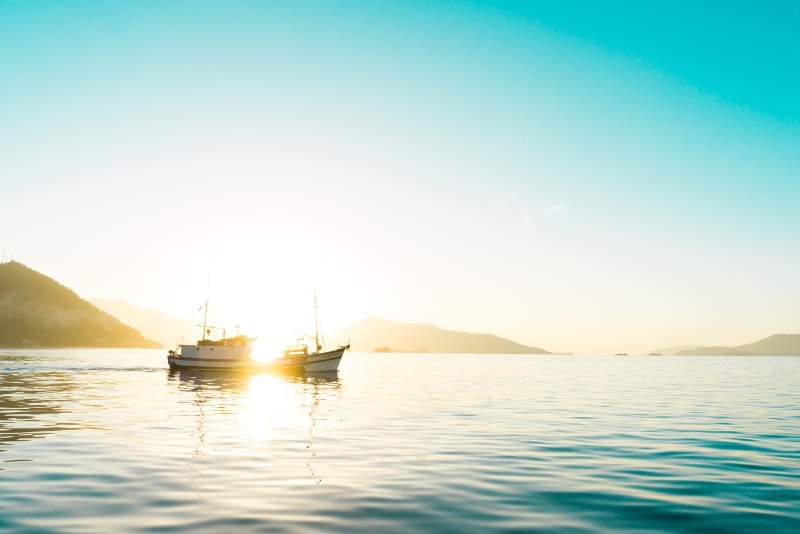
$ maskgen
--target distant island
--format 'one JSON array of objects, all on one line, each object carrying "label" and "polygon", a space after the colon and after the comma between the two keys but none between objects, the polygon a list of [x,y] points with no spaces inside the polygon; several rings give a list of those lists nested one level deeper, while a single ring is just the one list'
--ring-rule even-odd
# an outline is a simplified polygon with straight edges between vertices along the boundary
[{"label": "distant island", "polygon": [[429,324],[403,323],[375,317],[370,317],[332,333],[331,336],[341,340],[351,339],[352,350],[362,352],[450,353],[461,354],[551,354],[543,349],[524,345],[491,334],[462,332],[445,330]]},{"label": "distant island", "polygon": [[122,323],[116,318],[102,311],[79,297],[76,293],[52,279],[16,261],[0,263],[0,346],[19,348],[44,347],[80,347],[153,348],[162,346],[144,337],[140,332]]},{"label": "distant island", "polygon": [[704,347],[702,346],[686,350],[676,352],[676,355],[717,355],[728,356],[769,355],[775,356],[792,355],[800,355],[800,334],[776,334],[753,343],[731,347],[721,346]]},{"label": "distant island", "polygon": [[699,345],[682,345],[680,346],[673,346],[656,349],[649,351],[649,355],[674,355],[678,353],[684,351],[692,350],[702,347]]}]

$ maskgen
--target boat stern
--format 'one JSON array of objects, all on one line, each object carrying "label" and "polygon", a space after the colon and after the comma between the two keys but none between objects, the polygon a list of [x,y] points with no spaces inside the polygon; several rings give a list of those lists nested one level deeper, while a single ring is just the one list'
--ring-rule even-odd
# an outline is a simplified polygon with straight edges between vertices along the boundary
[{"label": "boat stern", "polygon": [[341,346],[335,350],[309,355],[303,367],[306,372],[327,372],[339,370],[338,367],[345,351],[349,349],[349,345]]}]

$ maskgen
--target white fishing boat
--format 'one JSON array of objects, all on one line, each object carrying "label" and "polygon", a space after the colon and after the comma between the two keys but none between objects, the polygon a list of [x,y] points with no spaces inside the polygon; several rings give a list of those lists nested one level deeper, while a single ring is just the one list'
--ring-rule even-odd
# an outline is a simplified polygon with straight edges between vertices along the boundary
[{"label": "white fishing boat", "polygon": [[[271,370],[300,373],[309,372],[327,372],[336,371],[345,351],[350,349],[349,343],[332,350],[324,350],[320,342],[317,314],[316,291],[315,293],[315,334],[313,338],[305,335],[297,340],[296,344],[284,350],[281,357],[265,362],[253,359],[252,353],[254,338],[238,334],[230,338],[226,337],[224,329],[207,325],[208,302],[205,307],[202,339],[191,345],[180,344],[173,350],[169,350],[167,358],[170,369],[235,370]],[[308,344],[303,341],[310,337],[314,342],[314,350],[309,350]],[[222,334],[220,339],[212,339],[221,329]]]}]

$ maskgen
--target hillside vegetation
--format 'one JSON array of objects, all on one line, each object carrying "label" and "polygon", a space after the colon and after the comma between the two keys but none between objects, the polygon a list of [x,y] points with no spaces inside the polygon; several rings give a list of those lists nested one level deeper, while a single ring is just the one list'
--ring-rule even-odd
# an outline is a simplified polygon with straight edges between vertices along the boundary
[{"label": "hillside vegetation", "polygon": [[17,262],[0,263],[0,347],[157,347],[161,345],[143,337],[137,330],[123,324],[119,320],[97,308],[54,280]]}]

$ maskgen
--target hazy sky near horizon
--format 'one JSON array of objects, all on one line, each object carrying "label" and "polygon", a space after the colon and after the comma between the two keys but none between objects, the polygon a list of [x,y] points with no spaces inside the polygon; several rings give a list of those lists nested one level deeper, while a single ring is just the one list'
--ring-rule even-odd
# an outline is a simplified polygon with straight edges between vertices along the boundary
[{"label": "hazy sky near horizon", "polygon": [[633,353],[684,343],[738,345],[777,333],[800,333],[800,97],[800,3],[772,1],[530,2],[260,2],[256,1],[26,2],[0,2],[0,246],[5,254],[73,288],[81,297],[121,300],[187,317],[209,296],[217,320],[269,337],[273,326],[307,328],[312,290],[319,289],[323,327],[335,328],[370,315],[464,331],[489,332],[552,351]]}]

